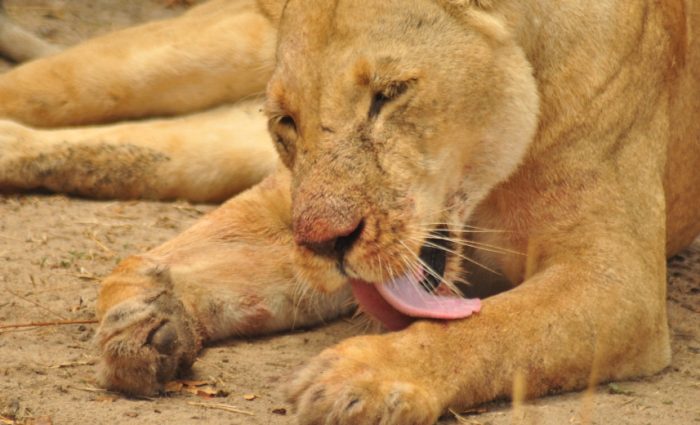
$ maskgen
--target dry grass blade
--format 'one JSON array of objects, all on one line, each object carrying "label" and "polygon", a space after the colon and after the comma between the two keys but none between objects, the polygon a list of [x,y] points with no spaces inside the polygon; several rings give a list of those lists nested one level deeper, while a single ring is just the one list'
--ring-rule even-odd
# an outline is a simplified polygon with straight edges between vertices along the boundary
[{"label": "dry grass blade", "polygon": [[93,281],[100,281],[101,279],[100,277],[90,274],[71,274],[69,275],[79,279]]},{"label": "dry grass blade", "polygon": [[192,402],[188,402],[189,405],[201,407],[205,408],[221,410],[226,411],[233,413],[241,414],[251,416],[256,415],[252,412],[240,409],[234,406],[229,405],[220,403],[208,403]]},{"label": "dry grass blade", "polygon": [[583,395],[581,404],[580,417],[580,421],[581,425],[588,425],[593,423],[592,419],[595,402],[596,389],[599,379],[600,366],[602,359],[601,341],[605,340],[599,335],[598,335],[595,342],[593,360],[589,377],[587,388]]},{"label": "dry grass blade", "polygon": [[0,325],[0,330],[5,329],[13,329],[26,328],[37,327],[60,326],[72,325],[89,324],[95,324],[99,322],[94,319],[89,319],[87,320],[67,320],[44,322],[40,322],[20,323],[14,324]]},{"label": "dry grass blade", "polygon": [[513,407],[511,423],[515,425],[524,423],[525,418],[524,403],[526,395],[526,382],[524,373],[521,371],[516,371],[513,382],[512,399],[512,405]]},{"label": "dry grass blade", "polygon": [[458,424],[463,425],[483,425],[483,423],[475,419],[470,418],[466,417],[452,409],[448,409],[449,413],[454,417]]},{"label": "dry grass blade", "polygon": [[21,239],[10,236],[2,234],[0,234],[0,239],[3,239],[15,242],[25,242]]},{"label": "dry grass blade", "polygon": [[82,361],[63,363],[57,364],[49,366],[49,368],[54,369],[73,368],[71,367],[89,366],[94,365],[96,362],[95,358],[91,360]]},{"label": "dry grass blade", "polygon": [[5,287],[5,291],[16,297],[36,306],[37,307],[42,309],[48,312],[65,321],[67,318],[63,316],[63,315],[52,310],[38,302],[30,299],[11,290]]},{"label": "dry grass blade", "polygon": [[97,234],[93,232],[90,236],[90,239],[100,248],[104,251],[106,255],[112,257],[116,255],[115,251],[111,249],[108,247],[97,238]]},{"label": "dry grass blade", "polygon": [[99,388],[87,387],[81,387],[70,385],[66,387],[68,388],[81,391],[83,391],[97,393],[112,393],[111,391]]},{"label": "dry grass blade", "polygon": [[[122,398],[122,394],[111,391],[104,389],[85,386],[84,387],[69,385],[65,387],[67,388],[75,390],[101,394],[112,395],[118,398]],[[143,396],[138,396],[133,395],[129,396],[129,398],[137,400],[150,401],[154,401],[155,399],[151,397]]]}]

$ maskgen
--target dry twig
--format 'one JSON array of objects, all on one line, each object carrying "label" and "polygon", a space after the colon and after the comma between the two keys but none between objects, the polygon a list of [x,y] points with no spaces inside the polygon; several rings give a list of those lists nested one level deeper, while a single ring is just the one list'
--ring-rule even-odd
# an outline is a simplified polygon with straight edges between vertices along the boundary
[{"label": "dry twig", "polygon": [[108,256],[112,257],[116,255],[116,254],[113,250],[108,247],[97,238],[97,236],[96,232],[94,232],[90,235],[90,239],[102,249]]},{"label": "dry twig", "polygon": [[90,360],[64,363],[48,366],[48,368],[52,369],[73,368],[71,367],[89,366],[94,365],[96,362],[95,358]]},{"label": "dry twig", "polygon": [[30,299],[11,290],[5,287],[5,291],[13,295],[14,296],[34,305],[54,315],[63,320],[67,320],[64,316],[52,310],[36,301]]},{"label": "dry twig", "polygon": [[250,416],[254,416],[254,413],[252,412],[240,409],[234,406],[229,405],[220,403],[206,403],[192,402],[188,402],[189,405],[202,407],[206,408],[222,410],[227,411],[233,413],[241,414]]},{"label": "dry twig", "polygon": [[36,327],[63,326],[66,325],[93,324],[99,323],[96,319],[90,319],[86,320],[84,319],[82,320],[64,320],[58,321],[42,322],[20,323],[14,324],[0,325],[0,329],[14,329]]}]

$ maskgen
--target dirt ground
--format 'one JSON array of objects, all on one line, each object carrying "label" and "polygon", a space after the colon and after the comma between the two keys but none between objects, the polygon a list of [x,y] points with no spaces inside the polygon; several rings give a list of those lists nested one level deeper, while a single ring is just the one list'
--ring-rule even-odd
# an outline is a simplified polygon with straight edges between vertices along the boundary
[{"label": "dirt ground", "polygon": [[[0,406],[0,425],[17,423],[54,424],[198,424],[293,424],[293,418],[279,388],[294,370],[325,347],[358,332],[361,326],[348,320],[307,331],[255,339],[233,340],[207,348],[193,367],[192,382],[172,386],[170,395],[149,399],[130,399],[98,389],[93,381],[96,355],[92,340],[95,323],[7,328],[15,324],[75,320],[91,321],[100,278],[106,275],[122,257],[153,247],[183,230],[214,206],[149,202],[99,202],[54,195],[0,195]],[[514,410],[508,402],[493,403],[456,418],[444,418],[440,424],[668,424],[700,424],[700,241],[670,262],[668,307],[673,338],[673,364],[658,376],[633,381],[599,386],[593,394],[571,393],[535,400]],[[4,0],[10,16],[50,40],[67,46],[81,39],[141,21],[175,15],[187,8],[172,0]],[[215,408],[214,403],[236,408],[244,412]],[[11,65],[2,63],[0,72]]]}]

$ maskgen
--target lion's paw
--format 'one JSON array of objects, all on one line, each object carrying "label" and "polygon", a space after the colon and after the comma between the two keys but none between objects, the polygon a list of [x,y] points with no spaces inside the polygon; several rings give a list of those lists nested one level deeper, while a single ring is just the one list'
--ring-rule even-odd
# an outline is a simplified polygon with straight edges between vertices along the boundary
[{"label": "lion's paw", "polygon": [[428,388],[410,379],[411,371],[397,365],[397,359],[385,357],[387,353],[381,339],[376,337],[358,337],[344,342],[333,348],[326,350],[310,362],[295,378],[288,389],[289,401],[295,406],[299,424],[349,424],[416,425],[430,425],[436,422],[440,413],[439,403]]},{"label": "lion's paw", "polygon": [[46,144],[42,144],[37,132],[12,121],[0,119],[0,190],[11,189],[9,190],[32,188],[36,186],[37,177],[31,172],[30,161],[41,149],[48,149]]},{"label": "lion's paw", "polygon": [[146,395],[154,393],[161,389],[162,384],[172,379],[181,371],[188,370],[194,361],[201,344],[196,332],[194,323],[179,300],[169,291],[161,290],[139,297],[131,298],[112,307],[105,315],[95,337],[101,353],[101,359],[98,370],[98,382],[105,388],[135,395]]}]

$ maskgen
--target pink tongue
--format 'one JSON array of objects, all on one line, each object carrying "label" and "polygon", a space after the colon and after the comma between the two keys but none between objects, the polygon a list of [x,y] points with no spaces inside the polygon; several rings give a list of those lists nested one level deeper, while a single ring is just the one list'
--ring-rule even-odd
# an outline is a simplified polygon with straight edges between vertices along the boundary
[{"label": "pink tongue", "polygon": [[354,295],[361,307],[363,311],[369,314],[382,323],[389,330],[394,331],[403,329],[412,323],[414,319],[407,316],[398,311],[385,301],[379,293],[374,285],[358,280],[352,280],[351,285]]},{"label": "pink tongue", "polygon": [[416,318],[453,319],[465,318],[480,310],[481,304],[479,299],[469,299],[430,294],[419,284],[419,279],[409,274],[384,284],[373,285],[360,281],[351,281],[352,288],[356,298],[364,310],[382,322],[389,330],[396,330],[404,328]]}]

